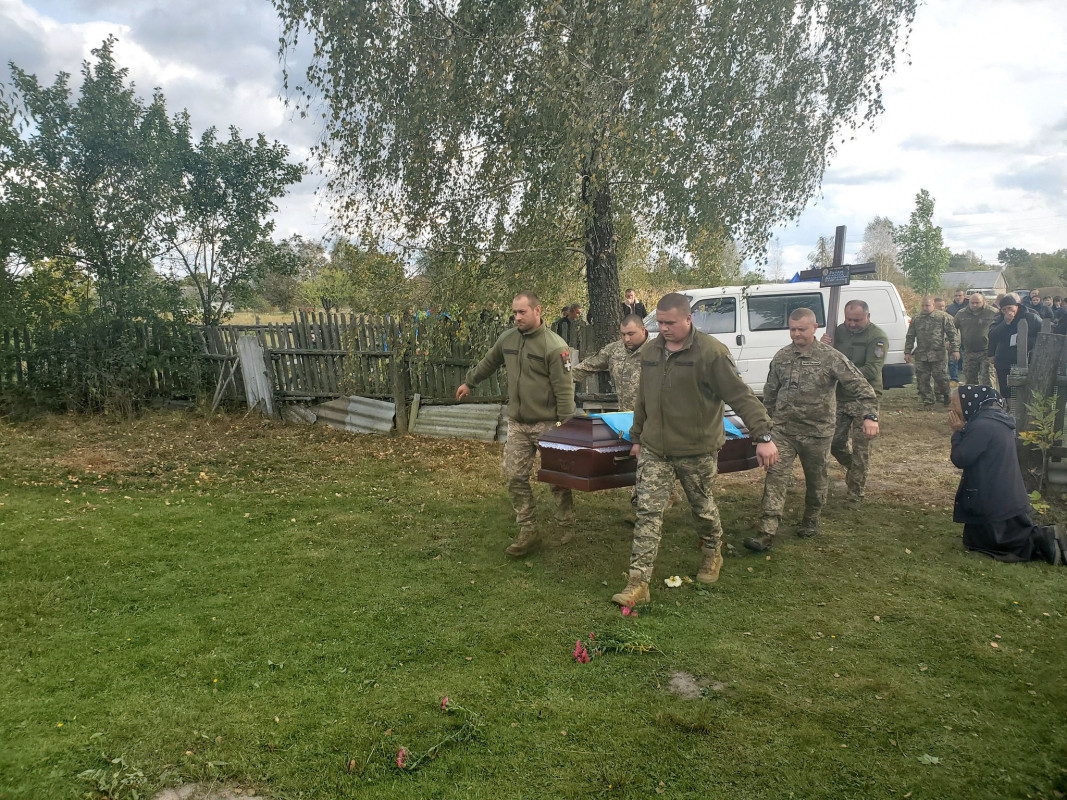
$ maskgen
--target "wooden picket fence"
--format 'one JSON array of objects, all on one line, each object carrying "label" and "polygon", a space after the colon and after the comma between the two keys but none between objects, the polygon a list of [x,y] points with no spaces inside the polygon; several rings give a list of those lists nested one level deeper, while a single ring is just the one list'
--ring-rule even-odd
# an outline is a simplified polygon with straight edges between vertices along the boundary
[{"label": "wooden picket fence", "polygon": [[[262,347],[275,398],[281,401],[312,401],[350,395],[408,401],[417,393],[425,403],[450,403],[468,368],[482,354],[472,353],[464,341],[448,341],[448,352],[430,358],[421,351],[419,343],[434,335],[440,338],[452,323],[448,319],[400,318],[389,315],[348,315],[299,312],[291,322],[247,325],[222,325],[202,328],[205,357],[216,365],[216,398],[243,401],[244,389],[237,361],[237,339],[242,336],[255,336]],[[499,402],[507,397],[506,376],[498,373],[476,388],[475,396],[488,402]]]},{"label": "wooden picket fence", "polygon": [[[275,398],[281,402],[314,401],[349,395],[408,401],[417,393],[424,403],[450,403],[467,370],[480,356],[463,341],[449,339],[450,320],[372,315],[298,313],[291,322],[245,325],[191,326],[176,332],[172,326],[156,327],[135,323],[134,342],[145,351],[145,383],[152,396],[192,397],[200,387],[188,386],[188,379],[169,369],[167,354],[179,337],[212,366],[216,405],[224,400],[243,401],[245,396],[236,343],[241,336],[254,336],[262,347]],[[92,346],[37,342],[27,328],[0,330],[0,388],[30,385],[36,369],[47,367],[51,376],[73,375],[82,368],[86,351],[106,351],[106,341]],[[506,399],[506,376],[500,371],[475,389],[474,396],[489,403]],[[435,356],[428,356],[422,349],[423,343],[436,336]]]},{"label": "wooden picket fence", "polygon": [[116,347],[126,348],[129,361],[138,363],[138,383],[147,398],[192,398],[200,391],[196,375],[190,374],[183,361],[189,354],[204,350],[199,331],[193,328],[165,323],[150,324],[142,321],[122,322],[115,320],[105,326],[90,328],[78,334],[67,334],[78,340],[60,339],[54,334],[36,335],[28,328],[0,330],[0,389],[64,385],[71,386],[92,383],[112,368]]}]

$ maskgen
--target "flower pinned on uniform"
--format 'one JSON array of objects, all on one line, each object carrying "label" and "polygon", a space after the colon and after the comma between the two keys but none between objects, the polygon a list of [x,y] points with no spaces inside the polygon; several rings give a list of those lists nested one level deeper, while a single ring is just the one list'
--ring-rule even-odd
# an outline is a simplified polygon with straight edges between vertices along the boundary
[{"label": "flower pinned on uniform", "polygon": [[664,582],[667,587],[674,588],[679,588],[682,584],[682,578],[679,576],[670,576],[672,577],[665,578]]}]

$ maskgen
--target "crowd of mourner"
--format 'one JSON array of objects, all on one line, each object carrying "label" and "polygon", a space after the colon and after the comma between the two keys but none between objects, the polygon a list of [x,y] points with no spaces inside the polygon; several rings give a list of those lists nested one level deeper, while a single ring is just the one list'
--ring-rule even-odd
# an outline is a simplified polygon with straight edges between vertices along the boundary
[{"label": "crowd of mourner", "polygon": [[[773,357],[761,400],[742,379],[726,346],[694,326],[688,297],[676,292],[663,296],[655,306],[658,336],[652,338],[645,327],[646,308],[629,289],[621,309],[620,338],[572,367],[571,350],[583,346],[588,330],[579,304],[566,305],[555,324],[543,321],[540,300],[531,292],[518,293],[512,302],[513,323],[469,372],[455,395],[458,401],[502,366],[507,368],[509,399],[503,466],[519,532],[505,552],[522,557],[540,543],[531,480],[539,438],[575,415],[575,384],[606,370],[617,392],[619,410],[634,413],[628,435],[637,464],[632,500],[634,525],[628,583],[611,600],[623,607],[647,602],[665,511],[682,496],[688,501],[702,553],[695,580],[707,584],[717,582],[723,563],[723,530],[712,492],[724,439],[724,406],[740,416],[755,447],[756,461],[766,471],[757,524],[743,546],[756,553],[771,549],[778,535],[796,460],[804,472],[804,512],[793,533],[804,539],[819,535],[828,491],[827,467],[831,456],[846,469],[846,504],[856,508],[864,503],[872,442],[879,432],[878,411],[888,340],[861,299],[846,303],[843,323],[819,338],[817,317],[811,309],[798,308],[788,317],[790,343]],[[963,525],[963,545],[1002,561],[1043,560],[1056,565],[1067,561],[1067,538],[1059,525],[1035,526],[1017,457],[1015,424],[1001,393],[1018,353],[1020,323],[1025,320],[1031,350],[1043,325],[1067,333],[1067,303],[1054,296],[1002,294],[994,302],[958,291],[948,307],[939,298],[923,297],[920,314],[911,321],[904,346],[905,359],[913,365],[923,407],[948,406],[952,463],[962,470],[953,519]],[[572,490],[552,485],[557,504],[555,522],[564,543],[572,536],[574,517]]]}]

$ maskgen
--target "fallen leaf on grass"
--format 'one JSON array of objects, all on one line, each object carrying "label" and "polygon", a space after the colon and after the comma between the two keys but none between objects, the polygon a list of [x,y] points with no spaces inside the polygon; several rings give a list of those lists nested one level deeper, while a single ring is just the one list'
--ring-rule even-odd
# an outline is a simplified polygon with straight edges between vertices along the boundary
[{"label": "fallen leaf on grass", "polygon": [[990,645],[992,648],[999,649],[999,644],[995,642],[990,642]]},{"label": "fallen leaf on grass", "polygon": [[942,760],[938,757],[928,754],[924,754],[918,757],[918,761],[923,764],[933,765],[940,764]]}]

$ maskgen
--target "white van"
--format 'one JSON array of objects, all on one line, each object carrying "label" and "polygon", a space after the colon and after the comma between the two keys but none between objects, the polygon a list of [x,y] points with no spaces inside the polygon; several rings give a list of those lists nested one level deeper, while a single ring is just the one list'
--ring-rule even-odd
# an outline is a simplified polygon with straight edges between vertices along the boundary
[{"label": "white van", "polygon": [[[830,288],[820,288],[817,281],[718,287],[682,291],[691,303],[694,326],[715,337],[728,347],[744,380],[758,395],[762,395],[772,357],[791,341],[788,332],[788,317],[796,308],[809,308],[815,313],[819,327],[818,338],[825,333],[825,317],[829,301]],[[886,389],[904,386],[914,381],[914,368],[905,362],[903,348],[910,321],[896,287],[891,282],[860,280],[842,288],[837,323],[843,321],[844,305],[853,299],[863,300],[868,304],[872,322],[884,330],[888,338],[886,361],[883,368],[883,384]],[[645,319],[646,328],[655,336],[658,329],[654,312]]]}]

